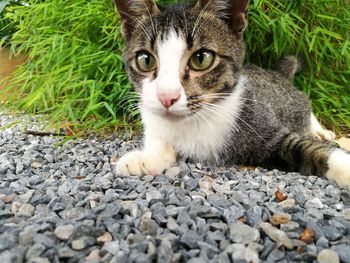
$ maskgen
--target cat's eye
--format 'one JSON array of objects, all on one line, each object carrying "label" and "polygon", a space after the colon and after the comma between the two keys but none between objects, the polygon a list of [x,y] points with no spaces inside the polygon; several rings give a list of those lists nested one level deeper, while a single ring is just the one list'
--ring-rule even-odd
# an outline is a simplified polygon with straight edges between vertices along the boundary
[{"label": "cat's eye", "polygon": [[149,72],[155,70],[157,65],[156,60],[153,55],[146,51],[141,51],[137,53],[136,58],[136,64],[139,70],[143,72]]},{"label": "cat's eye", "polygon": [[212,51],[204,49],[200,49],[192,55],[189,61],[189,65],[190,69],[197,71],[202,71],[207,69],[211,67],[214,62],[215,58],[215,53]]}]

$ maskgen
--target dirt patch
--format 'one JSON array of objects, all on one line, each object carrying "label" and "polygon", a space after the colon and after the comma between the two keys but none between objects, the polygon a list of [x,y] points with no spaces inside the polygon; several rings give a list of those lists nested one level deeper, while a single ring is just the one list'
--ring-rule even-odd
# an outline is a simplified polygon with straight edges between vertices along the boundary
[{"label": "dirt patch", "polygon": [[[16,57],[11,57],[10,59],[10,55],[8,50],[4,48],[0,48],[0,81],[5,78],[11,75],[19,65],[23,64],[25,61],[24,57],[20,56]],[[3,89],[6,84],[7,83],[4,83],[0,84],[0,90],[2,87]]]}]

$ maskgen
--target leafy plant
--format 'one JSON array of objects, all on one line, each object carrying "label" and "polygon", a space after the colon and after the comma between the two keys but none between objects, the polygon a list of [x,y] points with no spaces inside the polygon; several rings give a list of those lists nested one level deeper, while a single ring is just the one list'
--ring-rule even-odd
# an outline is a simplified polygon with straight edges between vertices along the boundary
[{"label": "leafy plant", "polygon": [[[9,102],[5,105],[35,113],[49,113],[53,122],[71,127],[75,130],[89,131],[109,127],[132,127],[135,122],[135,96],[132,92],[124,71],[122,55],[123,41],[119,31],[119,22],[112,0],[60,0],[44,1],[30,0],[27,6],[12,6],[7,9],[6,17],[16,29],[11,40],[11,51],[23,53],[29,57],[29,63],[21,67],[7,89],[0,94],[0,100]],[[350,78],[350,8],[346,7],[346,0],[298,1],[251,0],[249,15],[249,25],[245,34],[247,46],[247,61],[266,67],[272,67],[279,58],[286,54],[299,54],[305,58],[305,70],[295,78],[296,85],[307,92],[312,100],[315,111],[328,124],[339,130],[348,131],[350,127],[350,88],[348,83]],[[160,2],[183,2],[172,0],[164,0]]]},{"label": "leafy plant", "polygon": [[11,36],[15,29],[13,24],[11,24],[11,21],[5,17],[5,14],[7,11],[6,7],[7,8],[11,6],[25,5],[25,2],[17,0],[7,0],[3,1],[0,1],[0,41],[1,39],[3,43],[8,43],[7,41]]}]

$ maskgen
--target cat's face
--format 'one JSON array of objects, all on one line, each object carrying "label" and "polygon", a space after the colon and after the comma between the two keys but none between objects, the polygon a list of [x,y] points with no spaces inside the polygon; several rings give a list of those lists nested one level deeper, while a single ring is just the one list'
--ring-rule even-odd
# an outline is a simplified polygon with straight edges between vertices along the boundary
[{"label": "cat's face", "polygon": [[131,1],[115,0],[122,19],[122,30],[127,44],[124,53],[127,71],[136,91],[142,94],[142,108],[172,119],[180,119],[184,117],[193,115],[201,109],[209,107],[224,98],[234,90],[244,58],[244,46],[242,36],[246,21],[247,0],[202,0],[194,5],[163,7],[159,7],[151,0],[137,0]]}]

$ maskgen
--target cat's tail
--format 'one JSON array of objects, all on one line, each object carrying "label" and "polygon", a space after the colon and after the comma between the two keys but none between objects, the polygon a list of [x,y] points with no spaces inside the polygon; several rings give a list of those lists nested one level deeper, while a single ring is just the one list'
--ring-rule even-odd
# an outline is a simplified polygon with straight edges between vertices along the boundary
[{"label": "cat's tail", "polygon": [[275,70],[279,72],[285,77],[289,79],[290,79],[298,72],[302,70],[304,63],[305,59],[304,59],[300,56],[294,56],[288,55],[283,57],[276,63]]},{"label": "cat's tail", "polygon": [[281,162],[286,163],[289,169],[293,171],[297,171],[305,175],[315,175],[324,176],[331,180],[335,181],[340,186],[350,186],[350,153],[337,147],[333,144],[329,143],[325,143],[315,139],[298,135],[299,134],[290,134],[285,137],[282,142],[278,152],[278,158]]}]

